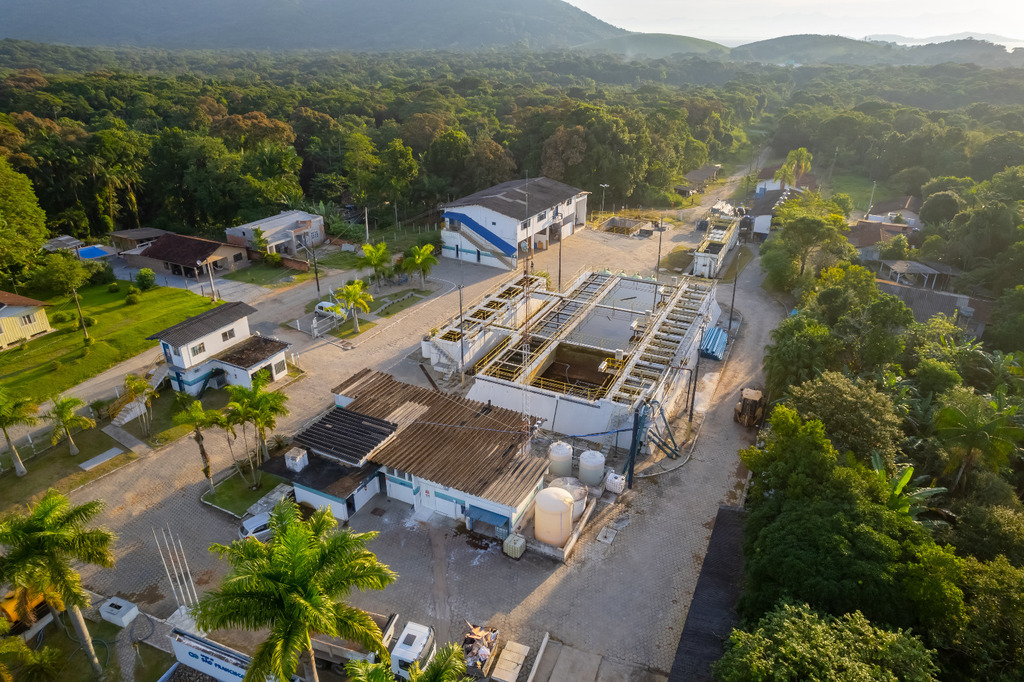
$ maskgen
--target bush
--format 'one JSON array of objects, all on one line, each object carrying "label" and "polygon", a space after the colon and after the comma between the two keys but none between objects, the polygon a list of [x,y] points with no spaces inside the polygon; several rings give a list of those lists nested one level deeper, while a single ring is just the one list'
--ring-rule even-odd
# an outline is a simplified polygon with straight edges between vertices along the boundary
[{"label": "bush", "polygon": [[155,273],[150,268],[142,268],[136,275],[135,280],[139,288],[144,291],[153,288],[156,283]]},{"label": "bush", "polygon": [[276,253],[267,253],[264,259],[265,262],[272,267],[278,268],[283,267],[283,263],[281,254]]},{"label": "bush", "polygon": [[116,277],[112,267],[108,261],[88,261],[85,263],[89,276],[88,283],[94,285],[107,284],[115,282]]},{"label": "bush", "polygon": [[88,337],[83,340],[84,347],[85,346],[91,346],[95,343],[95,339],[92,337]]},{"label": "bush", "polygon": [[141,290],[137,287],[133,285],[130,285],[127,291],[129,295],[133,294],[138,295],[141,293]]},{"label": "bush", "polygon": [[49,371],[55,373],[61,371],[62,365],[60,361],[55,360],[50,363],[48,367]]},{"label": "bush", "polygon": [[137,293],[129,293],[124,300],[127,305],[135,305],[139,303],[141,299],[140,295]]},{"label": "bush", "polygon": [[75,318],[75,314],[69,311],[60,311],[50,316],[50,321],[57,324],[69,322]]},{"label": "bush", "polygon": [[107,288],[108,292],[115,293],[120,291],[120,284],[115,281],[109,284]]},{"label": "bush", "polygon": [[88,316],[83,316],[78,325],[78,328],[81,329],[83,321],[85,327],[89,327],[94,326],[97,322],[97,318]]}]

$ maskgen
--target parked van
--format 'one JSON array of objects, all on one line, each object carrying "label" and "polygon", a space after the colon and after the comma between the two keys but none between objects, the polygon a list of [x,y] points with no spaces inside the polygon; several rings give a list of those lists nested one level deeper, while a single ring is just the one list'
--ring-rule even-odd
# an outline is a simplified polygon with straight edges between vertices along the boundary
[{"label": "parked van", "polygon": [[265,542],[272,537],[273,533],[269,526],[270,515],[269,511],[249,517],[242,521],[239,528],[239,539],[243,539],[249,537],[253,537],[261,542]]},{"label": "parked van", "polygon": [[328,301],[320,301],[315,308],[315,314],[319,316],[328,317],[343,321],[347,318],[347,312],[341,305]]}]

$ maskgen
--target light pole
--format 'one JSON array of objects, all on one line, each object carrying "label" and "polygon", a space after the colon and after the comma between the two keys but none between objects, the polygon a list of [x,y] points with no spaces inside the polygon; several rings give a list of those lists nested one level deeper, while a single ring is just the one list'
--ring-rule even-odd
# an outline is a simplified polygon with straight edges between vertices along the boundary
[{"label": "light pole", "polygon": [[[212,273],[212,269],[207,262],[206,267],[209,277],[211,288],[211,302],[216,302],[216,293],[213,280]],[[204,265],[204,262],[198,259],[196,263],[197,267],[197,272],[200,267]]]},{"label": "light pole", "polygon": [[606,189],[611,185],[607,184],[603,184],[599,184],[602,189],[602,217],[604,216],[605,210],[605,193]]},{"label": "light pole", "polygon": [[314,273],[315,277],[318,295],[319,299],[321,296],[321,289],[319,280],[315,249],[314,251],[301,242],[296,243],[300,247],[312,256]]},{"label": "light pole", "polygon": [[464,337],[465,329],[463,317],[463,284],[458,284],[459,304],[459,322],[460,332],[459,336],[460,340],[460,361],[461,385],[464,385],[465,379],[465,348]]},{"label": "light pole", "polygon": [[[559,233],[559,241],[558,264],[558,287],[559,293],[562,289],[562,280],[561,276],[562,272],[562,244],[564,236],[562,229],[562,225],[558,227]],[[552,218],[556,223],[560,218],[560,213],[558,207],[554,211]]]}]

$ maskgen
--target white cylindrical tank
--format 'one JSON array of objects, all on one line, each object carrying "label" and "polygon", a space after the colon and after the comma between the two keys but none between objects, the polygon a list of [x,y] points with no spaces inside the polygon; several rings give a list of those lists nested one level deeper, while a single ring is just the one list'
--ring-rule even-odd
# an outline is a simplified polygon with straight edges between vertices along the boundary
[{"label": "white cylindrical tank", "polygon": [[573,451],[572,446],[567,443],[560,441],[556,441],[549,446],[549,472],[554,476],[559,477],[572,476],[572,457]]},{"label": "white cylindrical tank", "polygon": [[567,491],[572,495],[574,502],[572,516],[573,521],[578,520],[582,514],[585,508],[588,494],[588,487],[578,479],[573,477],[554,478],[548,486],[552,488],[559,488]]},{"label": "white cylindrical tank", "polygon": [[569,538],[572,528],[572,512],[574,501],[572,496],[568,491],[558,488],[549,487],[538,493],[535,503],[535,535],[538,540],[547,544],[557,547],[563,546]]},{"label": "white cylindrical tank", "polygon": [[580,458],[579,477],[582,482],[588,485],[599,485],[603,480],[605,472],[605,457],[601,452],[594,450],[588,450],[581,454]]}]

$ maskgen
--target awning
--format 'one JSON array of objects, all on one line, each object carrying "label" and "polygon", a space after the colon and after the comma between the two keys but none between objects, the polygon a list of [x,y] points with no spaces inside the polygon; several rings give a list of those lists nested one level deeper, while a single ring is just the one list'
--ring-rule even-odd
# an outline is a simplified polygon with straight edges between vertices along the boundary
[{"label": "awning", "polygon": [[508,518],[499,514],[470,505],[466,512],[466,516],[476,521],[484,522],[496,527],[501,527],[507,525]]}]

